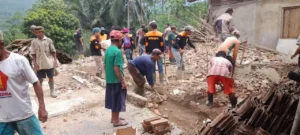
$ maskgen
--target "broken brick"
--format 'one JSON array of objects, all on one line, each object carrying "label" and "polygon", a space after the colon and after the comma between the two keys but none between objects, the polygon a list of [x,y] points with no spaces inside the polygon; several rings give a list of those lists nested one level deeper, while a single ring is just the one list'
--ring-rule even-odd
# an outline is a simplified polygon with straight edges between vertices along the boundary
[{"label": "broken brick", "polygon": [[163,135],[169,132],[171,132],[171,128],[170,125],[159,125],[161,126],[156,126],[158,127],[153,128],[153,133],[154,131],[155,135]]},{"label": "broken brick", "polygon": [[145,132],[149,132],[152,131],[152,126],[149,124],[145,124],[147,123],[143,122],[142,125]]},{"label": "broken brick", "polygon": [[161,119],[161,118],[157,116],[155,117],[149,118],[144,120],[144,123],[148,125],[150,125],[150,122]]},{"label": "broken brick", "polygon": [[153,129],[154,128],[158,126],[165,125],[169,125],[168,120],[164,119],[158,119],[160,120],[151,121],[150,123]]}]

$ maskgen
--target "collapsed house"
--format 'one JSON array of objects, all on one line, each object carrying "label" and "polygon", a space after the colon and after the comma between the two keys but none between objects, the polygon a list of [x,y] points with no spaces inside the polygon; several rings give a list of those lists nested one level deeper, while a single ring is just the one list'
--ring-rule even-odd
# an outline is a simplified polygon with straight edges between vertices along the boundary
[{"label": "collapsed house", "polygon": [[[17,53],[24,56],[29,60],[30,64],[32,63],[32,56],[30,55],[30,51],[31,41],[34,39],[18,39],[9,44],[6,48],[7,49],[15,53]],[[67,64],[72,62],[72,58],[64,53],[58,50],[56,50],[56,53],[58,61],[62,64]]]}]

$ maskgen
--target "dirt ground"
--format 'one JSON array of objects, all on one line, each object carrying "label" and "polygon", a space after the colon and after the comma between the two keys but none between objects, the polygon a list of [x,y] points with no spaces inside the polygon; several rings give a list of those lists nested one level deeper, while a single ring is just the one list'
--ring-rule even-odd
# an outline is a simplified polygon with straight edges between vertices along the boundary
[{"label": "dirt ground", "polygon": [[[186,72],[179,81],[175,77],[177,67],[168,62],[167,67],[169,81],[169,85],[157,85],[156,90],[167,99],[161,104],[157,103],[158,98],[153,91],[147,91],[146,96],[151,104],[157,105],[157,107],[148,107],[143,108],[137,107],[129,102],[127,104],[127,111],[120,116],[127,118],[130,126],[137,127],[141,134],[143,133],[142,128],[140,123],[145,119],[156,115],[153,110],[156,108],[158,109],[162,117],[166,118],[174,125],[174,129],[171,135],[184,134],[197,134],[203,125],[203,121],[209,119],[213,119],[230,105],[226,95],[224,95],[221,87],[217,86],[217,92],[214,97],[215,104],[215,108],[210,109],[205,105],[206,101],[206,91],[207,89],[205,75],[207,68],[207,60],[213,56],[213,50],[214,46],[209,46],[209,49],[205,49],[206,46],[198,46],[199,52],[196,54],[191,51],[187,52]],[[69,64],[63,65],[59,67],[60,74],[55,79],[55,85],[59,93],[58,99],[50,98],[50,92],[46,80],[43,85],[46,105],[62,102],[83,99],[83,101],[71,107],[67,113],[51,117],[47,122],[41,124],[44,129],[45,135],[81,135],[85,134],[94,135],[105,134],[110,135],[115,128],[110,124],[110,112],[104,108],[105,88],[93,82],[90,78],[90,76],[95,76],[95,64],[92,57],[88,57]],[[266,75],[262,74],[258,72],[259,67],[256,65],[244,65],[237,68],[237,75],[235,81],[236,93],[240,102],[249,95],[260,93],[270,85],[270,79],[266,79]],[[125,77],[129,86],[127,91],[132,91],[134,87],[134,83],[131,78],[125,65]],[[285,67],[279,66],[278,70],[280,77],[287,72]],[[89,77],[78,75],[76,71],[85,72],[90,75]],[[268,59],[274,59],[272,53],[267,53]],[[72,77],[77,76],[84,82],[82,83]],[[249,53],[245,62],[250,58],[255,59]],[[31,96],[35,96],[32,90]],[[208,51],[209,50],[209,56],[207,56]],[[265,84],[260,82],[265,82]]]}]

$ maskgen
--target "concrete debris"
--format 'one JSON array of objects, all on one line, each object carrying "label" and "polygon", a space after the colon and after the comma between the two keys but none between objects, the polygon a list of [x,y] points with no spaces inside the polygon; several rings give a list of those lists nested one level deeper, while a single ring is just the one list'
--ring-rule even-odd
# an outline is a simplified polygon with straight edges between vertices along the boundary
[{"label": "concrete debris", "polygon": [[79,83],[84,84],[85,82],[85,80],[78,76],[72,76],[72,78],[79,82]]},{"label": "concrete debris", "polygon": [[129,91],[127,93],[127,101],[128,101],[134,105],[141,107],[146,107],[147,103],[148,103],[148,99],[139,95],[136,94],[136,93]]},{"label": "concrete debris", "polygon": [[184,92],[184,91],[177,89],[173,90],[173,93],[171,94],[176,95],[178,96],[183,94],[187,92]]}]

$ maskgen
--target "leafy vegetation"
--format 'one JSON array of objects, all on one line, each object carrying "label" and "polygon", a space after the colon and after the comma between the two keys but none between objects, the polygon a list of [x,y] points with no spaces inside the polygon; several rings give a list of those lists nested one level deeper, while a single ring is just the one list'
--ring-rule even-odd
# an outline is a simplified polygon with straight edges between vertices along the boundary
[{"label": "leafy vegetation", "polygon": [[32,36],[30,29],[29,29],[31,25],[43,26],[45,29],[45,35],[52,39],[56,48],[64,52],[66,52],[73,55],[74,51],[73,34],[75,30],[79,27],[79,21],[74,15],[66,13],[66,7],[63,0],[50,0],[46,2],[43,2],[33,9],[30,10],[24,18],[23,25],[22,23],[23,29],[23,33],[25,33],[28,37]]},{"label": "leafy vegetation", "polygon": [[5,23],[1,26],[4,26],[6,29],[3,31],[4,35],[4,39],[5,45],[7,45],[11,42],[16,39],[22,39],[28,37],[24,34],[23,34],[21,30],[22,28],[21,24],[22,24],[23,15],[19,12],[16,12],[14,16],[5,21]]},{"label": "leafy vegetation", "polygon": [[[178,27],[178,28],[182,28],[187,25],[199,26],[199,18],[203,18],[207,13],[207,2],[201,0],[191,3],[186,2],[186,0],[28,0],[31,1],[37,1],[32,8],[27,11],[25,17],[21,14],[17,14],[7,21],[4,26],[8,30],[4,32],[8,42],[17,38],[25,38],[22,32],[29,37],[34,37],[28,28],[32,25],[42,25],[45,29],[46,35],[54,41],[56,48],[61,50],[70,54],[74,52],[73,44],[73,33],[78,26],[81,26],[86,52],[89,52],[89,38],[91,35],[91,29],[94,27],[105,27],[108,31],[113,26],[126,27],[129,25],[133,35],[137,29],[143,24],[147,24],[154,19],[158,22],[159,30],[162,31],[165,29],[165,24],[169,23]],[[129,20],[128,17],[128,10],[129,12]]]}]

